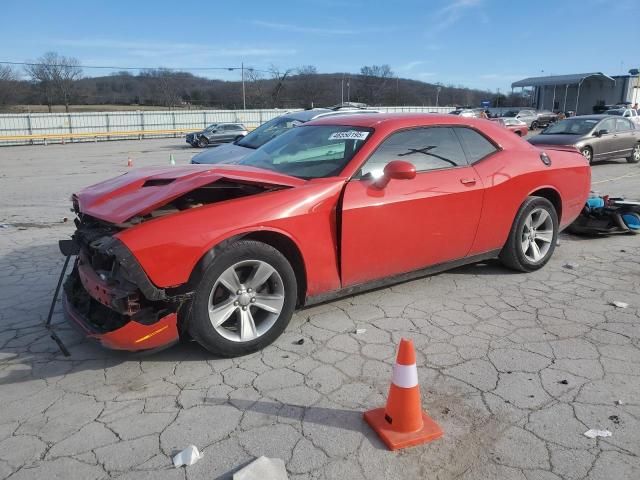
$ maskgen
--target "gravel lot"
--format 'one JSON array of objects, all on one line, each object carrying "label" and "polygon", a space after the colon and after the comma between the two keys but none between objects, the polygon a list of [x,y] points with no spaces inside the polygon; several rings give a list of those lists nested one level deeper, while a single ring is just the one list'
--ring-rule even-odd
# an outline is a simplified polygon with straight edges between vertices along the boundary
[{"label": "gravel lot", "polygon": [[[475,265],[297,312],[284,336],[260,353],[234,360],[214,358],[196,344],[183,344],[157,354],[144,356],[107,351],[80,338],[66,325],[59,305],[53,320],[73,356],[65,359],[42,327],[62,261],[55,242],[71,234],[68,194],[86,185],[125,171],[128,155],[136,166],[167,165],[171,153],[180,165],[197,152],[178,139],[0,148],[0,224],[0,235],[0,478],[94,479],[107,478],[166,479],[222,479],[260,454],[284,459],[291,479],[432,478],[543,480],[564,479],[640,479],[640,237],[624,236],[588,240],[564,235],[551,263],[534,274],[514,274],[493,263]],[[360,418],[363,410],[384,405],[396,344],[403,335],[415,340],[424,406],[446,431],[443,440],[395,453],[388,452]],[[594,166],[594,190],[640,197],[640,167],[619,161]],[[176,469],[171,466],[170,454],[193,443],[204,452],[204,458],[192,467]],[[589,439],[582,434],[591,427],[611,430],[611,438]],[[626,310],[610,305],[614,299],[630,303]]]}]

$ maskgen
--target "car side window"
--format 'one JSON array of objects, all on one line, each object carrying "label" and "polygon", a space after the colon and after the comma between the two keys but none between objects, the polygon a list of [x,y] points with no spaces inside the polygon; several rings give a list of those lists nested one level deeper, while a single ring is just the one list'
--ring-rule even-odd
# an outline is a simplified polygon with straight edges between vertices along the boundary
[{"label": "car side window", "polygon": [[610,133],[614,132],[615,130],[615,118],[611,118],[603,121],[598,128],[598,130],[606,130]]},{"label": "car side window", "polygon": [[456,127],[455,130],[459,136],[462,142],[470,163],[474,163],[483,158],[497,151],[497,148],[488,140],[482,135],[473,129],[462,127]]},{"label": "car side window", "polygon": [[461,145],[452,128],[448,127],[429,127],[427,128],[418,128],[394,133],[384,141],[364,164],[361,170],[362,175],[370,174],[375,177],[379,177],[388,163],[395,160],[402,160],[410,162],[414,165],[417,171],[424,171],[468,165]]},{"label": "car side window", "polygon": [[633,128],[633,124],[628,120],[624,118],[617,118],[616,121],[616,131],[620,132],[621,131],[625,131],[632,130]]}]

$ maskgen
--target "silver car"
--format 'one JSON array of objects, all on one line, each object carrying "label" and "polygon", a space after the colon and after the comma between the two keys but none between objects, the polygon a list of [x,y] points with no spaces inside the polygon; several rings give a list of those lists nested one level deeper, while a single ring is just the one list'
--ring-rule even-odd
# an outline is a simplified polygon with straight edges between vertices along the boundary
[{"label": "silver car", "polygon": [[202,131],[186,134],[186,142],[195,147],[203,148],[210,144],[214,144],[237,141],[246,136],[248,132],[244,125],[237,123],[215,123],[210,125]]},{"label": "silver car", "polygon": [[522,121],[526,123],[528,128],[535,129],[539,127],[538,113],[534,110],[526,109],[519,110],[510,110],[501,115],[501,117],[508,118],[515,118]]},{"label": "silver car", "polygon": [[640,159],[640,132],[628,118],[605,115],[586,115],[568,118],[551,125],[540,134],[528,139],[531,144],[543,146],[548,145],[564,145],[576,147],[590,163],[595,161],[618,158],[625,158],[630,163],[637,163]]},{"label": "silver car", "polygon": [[191,159],[191,164],[235,163],[269,141],[292,128],[317,118],[337,115],[367,113],[378,113],[377,111],[356,107],[339,105],[331,108],[320,108],[286,113],[263,124],[238,141],[199,153]]}]

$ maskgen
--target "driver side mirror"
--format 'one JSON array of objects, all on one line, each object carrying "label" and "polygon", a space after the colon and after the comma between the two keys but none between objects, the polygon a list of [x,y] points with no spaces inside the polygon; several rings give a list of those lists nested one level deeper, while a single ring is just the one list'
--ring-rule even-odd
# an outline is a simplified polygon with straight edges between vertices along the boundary
[{"label": "driver side mirror", "polygon": [[594,132],[594,136],[599,137],[600,137],[609,133],[610,132],[606,129],[601,129]]},{"label": "driver side mirror", "polygon": [[391,179],[400,180],[408,180],[416,178],[416,170],[414,165],[410,162],[399,160],[395,160],[390,162],[384,167],[383,174],[375,183],[378,188],[385,188]]}]

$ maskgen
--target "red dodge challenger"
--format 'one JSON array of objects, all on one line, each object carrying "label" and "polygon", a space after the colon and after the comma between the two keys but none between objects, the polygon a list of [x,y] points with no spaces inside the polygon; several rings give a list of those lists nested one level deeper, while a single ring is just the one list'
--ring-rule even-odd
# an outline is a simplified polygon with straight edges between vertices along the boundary
[{"label": "red dodge challenger", "polygon": [[232,357],[264,348],[283,332],[297,308],[497,256],[509,268],[527,272],[542,268],[553,253],[558,233],[579,215],[590,190],[590,168],[580,153],[564,150],[540,150],[491,121],[432,114],[367,114],[318,119],[288,131],[234,164],[138,169],[87,188],[73,196],[77,230],[62,251],[78,255],[73,271],[65,283],[65,308],[68,316],[88,334],[108,347],[133,351],[166,347],[186,335],[216,354]]}]

